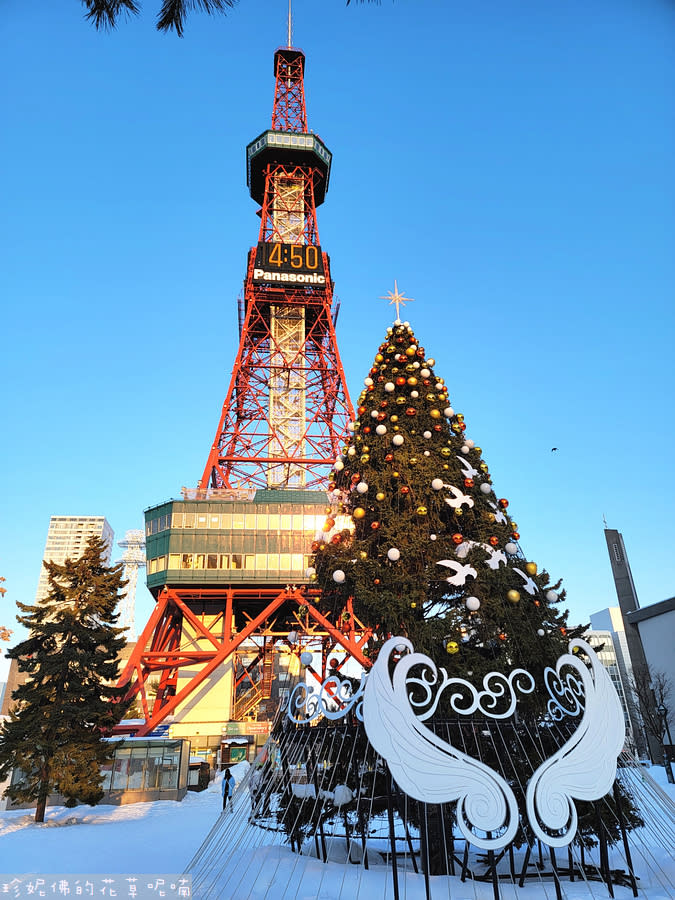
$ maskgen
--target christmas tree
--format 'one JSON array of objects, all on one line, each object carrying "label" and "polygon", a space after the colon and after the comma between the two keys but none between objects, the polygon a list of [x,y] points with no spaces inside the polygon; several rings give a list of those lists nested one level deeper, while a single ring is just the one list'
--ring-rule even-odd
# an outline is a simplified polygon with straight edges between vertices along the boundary
[{"label": "christmas tree", "polygon": [[[534,689],[518,694],[516,718],[504,724],[475,713],[473,721],[460,718],[450,707],[450,690],[442,696],[431,725],[442,737],[502,774],[524,810],[527,781],[543,760],[555,753],[573,733],[578,722],[553,723],[548,714],[545,674],[567,650],[570,639],[581,635],[584,627],[568,628],[562,587],[521,550],[519,531],[506,498],[497,493],[481,449],[466,434],[465,417],[453,407],[446,384],[408,323],[396,321],[379,347],[365,381],[351,435],[335,463],[329,487],[331,506],[321,540],[316,541],[309,575],[321,592],[320,606],[335,617],[346,615],[349,599],[356,619],[375,631],[366,649],[373,661],[387,637],[405,636],[451,678],[464,679],[479,689],[488,673],[510,674],[522,668],[533,678]],[[311,799],[331,790],[353,798],[339,806],[346,833],[361,834],[364,844],[374,817],[394,808],[424,839],[427,871],[445,873],[452,858],[453,810],[411,802],[390,786],[358,723],[326,722],[316,760],[299,741],[282,736],[288,768],[279,805],[280,818],[294,846],[322,830],[339,813]],[[621,829],[614,798],[605,798],[602,807],[580,802],[578,839],[588,846],[596,842],[599,826],[610,843],[620,839]],[[641,824],[630,798],[617,786],[623,820],[629,828]],[[309,797],[294,786],[292,768],[302,762],[309,782],[315,782]],[[513,844],[533,842],[524,819]],[[420,671],[418,683],[424,695],[429,682]],[[350,528],[340,527],[348,516]]]},{"label": "christmas tree", "polygon": [[496,493],[481,448],[465,436],[465,417],[453,408],[444,379],[435,373],[435,360],[427,355],[408,323],[396,322],[378,349],[361,394],[350,441],[335,464],[330,487],[334,508],[329,525],[341,514],[350,514],[354,529],[327,533],[325,541],[315,546],[314,577],[322,590],[322,603],[337,612],[351,595],[355,614],[366,624],[377,628],[379,637],[404,635],[453,675],[469,676],[478,683],[487,672],[526,668],[540,683],[544,667],[553,664],[568,643],[567,612],[561,609],[564,593],[535,562],[527,560],[520,548],[518,526],[510,516],[508,500]]},{"label": "christmas tree", "polygon": [[29,637],[7,652],[8,658],[17,660],[19,671],[27,674],[27,681],[14,692],[15,709],[0,730],[0,778],[9,776],[13,769],[21,770],[23,778],[6,789],[6,795],[19,802],[36,802],[35,822],[43,822],[48,794],[58,791],[70,806],[79,800],[94,805],[101,799],[101,765],[112,757],[115,744],[101,740],[123,716],[125,706],[120,702],[124,690],[113,686],[118,674],[118,654],[124,645],[123,630],[114,626],[119,616],[115,612],[120,590],[127,584],[122,578],[122,564],[110,567],[105,564],[105,546],[99,537],[91,537],[81,558],[75,561],[69,559],[62,565],[44,562],[49,578],[49,594],[36,605],[17,604],[24,615],[16,617],[30,632]]}]

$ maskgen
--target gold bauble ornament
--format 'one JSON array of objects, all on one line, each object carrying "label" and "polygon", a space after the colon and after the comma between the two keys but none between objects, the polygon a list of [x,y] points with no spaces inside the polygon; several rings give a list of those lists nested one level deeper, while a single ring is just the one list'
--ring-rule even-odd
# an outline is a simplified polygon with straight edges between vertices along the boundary
[{"label": "gold bauble ornament", "polygon": [[443,469],[447,470],[449,469],[449,465],[446,463],[444,464],[443,465]]},{"label": "gold bauble ornament", "polygon": [[[525,564],[526,571],[529,575],[534,576],[537,572],[537,564],[533,562],[529,562]],[[512,530],[516,530],[515,525]]]},{"label": "gold bauble ornament", "polygon": [[390,421],[394,423],[398,422],[398,417],[395,413],[394,415],[390,416]]},{"label": "gold bauble ornament", "polygon": [[405,404],[407,401],[405,397],[397,397],[395,403],[400,406]]},{"label": "gold bauble ornament", "polygon": [[488,467],[486,463],[482,462],[479,465],[480,470],[487,474],[488,471]]},{"label": "gold bauble ornament", "polygon": [[405,371],[409,373],[410,374],[414,372],[415,371],[415,367],[413,364],[409,364],[405,366]]},{"label": "gold bauble ornament", "polygon": [[409,464],[412,465],[416,465],[417,463],[417,459],[416,457],[412,457],[411,459],[410,457]]},{"label": "gold bauble ornament", "polygon": [[414,376],[410,376],[407,380],[408,385],[413,387],[417,385],[418,383],[418,379]]},{"label": "gold bauble ornament", "polygon": [[392,477],[395,478],[400,478],[400,474],[398,471],[394,471],[393,473],[392,471]]},{"label": "gold bauble ornament", "polygon": [[378,501],[381,501],[385,499],[385,495],[384,492],[378,492],[376,495],[375,499]]},{"label": "gold bauble ornament", "polygon": [[463,422],[464,420],[464,416],[465,415],[457,413],[459,414],[456,414],[456,417],[459,422]]},{"label": "gold bauble ornament", "polygon": [[412,601],[410,605],[412,609],[416,608],[417,604],[415,601]]},{"label": "gold bauble ornament", "polygon": [[474,446],[474,450],[479,456],[482,452],[482,448],[479,446]]},{"label": "gold bauble ornament", "polygon": [[384,361],[384,357],[381,353],[377,353],[375,357],[375,361],[378,363],[382,363]]},{"label": "gold bauble ornament", "polygon": [[430,402],[434,402],[436,400],[436,396],[434,393],[430,393],[426,395],[426,400]]},{"label": "gold bauble ornament", "polygon": [[448,641],[445,646],[448,654],[453,655],[459,652],[459,644],[455,641]]},{"label": "gold bauble ornament", "polygon": [[432,408],[429,413],[432,419],[440,419],[441,417],[441,411],[435,408]]},{"label": "gold bauble ornament", "polygon": [[461,508],[460,507],[456,507],[454,511],[455,516],[458,517],[462,516],[463,514],[463,512]]},{"label": "gold bauble ornament", "polygon": [[362,551],[359,552],[359,555],[360,559],[364,560],[367,559],[367,552],[362,550]]},{"label": "gold bauble ornament", "polygon": [[416,514],[419,516],[426,516],[428,512],[427,507],[423,506],[419,506],[416,510]]},{"label": "gold bauble ornament", "polygon": [[412,345],[407,348],[405,352],[408,357],[414,357],[416,353],[417,348],[413,345]]},{"label": "gold bauble ornament", "polygon": [[433,358],[429,358],[426,362],[427,367],[433,367],[435,364],[435,359]]},{"label": "gold bauble ornament", "polygon": [[507,598],[511,603],[515,604],[519,602],[521,597],[520,593],[516,590],[509,590],[507,593]]},{"label": "gold bauble ornament", "polygon": [[359,520],[365,517],[366,513],[365,509],[361,507],[355,507],[352,513],[352,517],[357,520]]},{"label": "gold bauble ornament", "polygon": [[365,463],[369,462],[370,458],[369,454],[366,453],[361,455],[360,460],[361,463]]},{"label": "gold bauble ornament", "polygon": [[450,457],[452,452],[450,448],[446,447],[441,447],[440,452],[441,456],[448,458]]}]

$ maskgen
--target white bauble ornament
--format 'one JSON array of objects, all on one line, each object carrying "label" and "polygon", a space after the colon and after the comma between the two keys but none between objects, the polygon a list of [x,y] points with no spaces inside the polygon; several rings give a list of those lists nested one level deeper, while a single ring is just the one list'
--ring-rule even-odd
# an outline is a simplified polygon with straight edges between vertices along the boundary
[{"label": "white bauble ornament", "polygon": [[316,574],[316,570],[315,568],[310,566],[306,568],[305,573],[306,577],[310,578],[311,577]]},{"label": "white bauble ornament", "polygon": [[467,454],[470,452],[470,449],[467,445],[463,445],[461,449],[461,452],[466,455]]},{"label": "white bauble ornament", "polygon": [[426,378],[428,378],[431,374],[429,369],[427,368],[422,368],[420,372],[421,377]]},{"label": "white bauble ornament", "polygon": [[431,483],[432,490],[438,491],[442,489],[444,483],[442,479],[438,478],[434,478]]},{"label": "white bauble ornament", "polygon": [[352,457],[356,455],[356,449],[352,447],[348,449],[348,456]]},{"label": "white bauble ornament", "polygon": [[518,550],[516,543],[510,542],[505,545],[505,551],[510,555],[515,555]]},{"label": "white bauble ornament", "polygon": [[387,430],[386,426],[382,424],[379,424],[376,428],[375,430],[377,435],[383,436],[382,435],[386,434]]},{"label": "white bauble ornament", "polygon": [[437,382],[439,383],[436,383],[435,388],[436,391],[440,391],[443,390],[444,386],[441,382]]},{"label": "white bauble ornament", "polygon": [[479,609],[481,604],[479,599],[475,596],[471,596],[466,599],[465,603],[466,607],[469,611],[474,612]]},{"label": "white bauble ornament", "polygon": [[387,556],[389,560],[394,562],[400,560],[400,552],[398,548],[392,547],[387,552]]},{"label": "white bauble ornament", "polygon": [[393,382],[386,382],[384,386],[384,390],[387,392],[392,392],[395,390],[395,386]]},{"label": "white bauble ornament", "polygon": [[371,418],[377,418],[377,417],[379,414],[378,410],[375,410],[375,409],[371,411]]},{"label": "white bauble ornament", "polygon": [[338,489],[336,489],[332,492],[332,496],[336,498],[339,498],[341,495],[341,491]]},{"label": "white bauble ornament", "polygon": [[386,331],[387,336],[388,335],[391,335],[393,332],[393,328],[389,327],[388,327]]},{"label": "white bauble ornament", "polygon": [[300,656],[300,660],[303,665],[307,666],[311,664],[313,658],[313,654],[309,651],[303,651]]},{"label": "white bauble ornament", "polygon": [[350,788],[344,784],[340,784],[335,787],[333,794],[333,803],[335,807],[340,807],[351,802],[354,796]]},{"label": "white bauble ornament", "polygon": [[553,603],[555,602],[560,598],[557,592],[553,590],[549,590],[546,594],[546,601]]},{"label": "white bauble ornament", "polygon": [[392,444],[395,446],[401,446],[404,442],[404,438],[402,435],[398,434],[392,438]]},{"label": "white bauble ornament", "polygon": [[287,640],[292,644],[294,644],[297,640],[298,635],[296,631],[290,631],[287,636]]},{"label": "white bauble ornament", "polygon": [[542,637],[546,634],[545,633],[544,629],[539,628],[537,631],[538,636]]},{"label": "white bauble ornament", "polygon": [[423,437],[426,439],[430,439],[432,437],[432,433],[429,431],[424,431],[423,433]]},{"label": "white bauble ornament", "polygon": [[344,462],[340,459],[335,462],[334,467],[335,471],[339,472],[343,470],[344,468]]},{"label": "white bauble ornament", "polygon": [[419,392],[415,390],[411,391],[410,395],[412,399],[417,399],[419,396]]},{"label": "white bauble ornament", "polygon": [[373,379],[369,377],[366,377],[364,380],[364,385],[368,387],[369,386],[373,385]]},{"label": "white bauble ornament", "polygon": [[437,535],[435,534],[430,534],[430,540],[434,541],[437,540]]},{"label": "white bauble ornament", "polygon": [[333,580],[337,583],[343,583],[346,577],[343,570],[338,569],[333,572]]},{"label": "white bauble ornament", "polygon": [[353,432],[355,431],[355,424],[354,422],[350,422],[347,427],[348,429],[348,431]]},{"label": "white bauble ornament", "polygon": [[470,449],[472,449],[476,446],[474,441],[470,439],[466,439],[465,442],[466,446]]},{"label": "white bauble ornament", "polygon": [[424,452],[423,450],[423,455],[427,457],[431,456],[430,455],[430,451],[426,450]]},{"label": "white bauble ornament", "polygon": [[417,361],[416,361],[412,363],[412,364],[415,369],[417,369],[420,367],[420,363]]},{"label": "white bauble ornament", "polygon": [[453,416],[454,414],[454,410],[451,406],[447,406],[444,411],[444,415],[449,418]]},{"label": "white bauble ornament", "polygon": [[357,484],[356,489],[356,490],[359,494],[363,494],[367,493],[368,489],[368,485],[366,482],[362,481]]},{"label": "white bauble ornament", "polygon": [[482,493],[487,494],[491,493],[492,491],[492,487],[489,483],[485,482],[480,485],[480,489]]}]

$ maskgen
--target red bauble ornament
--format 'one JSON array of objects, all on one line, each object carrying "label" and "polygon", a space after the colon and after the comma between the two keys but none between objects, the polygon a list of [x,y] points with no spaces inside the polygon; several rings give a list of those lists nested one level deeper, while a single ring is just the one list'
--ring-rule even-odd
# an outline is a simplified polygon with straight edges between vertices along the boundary
[{"label": "red bauble ornament", "polygon": [[399,376],[398,378],[397,376],[395,383],[399,386],[404,386],[406,383],[406,378],[401,376]]},{"label": "red bauble ornament", "polygon": [[441,432],[443,426],[440,424],[436,424],[434,425],[433,426],[433,430],[437,432]]},{"label": "red bauble ornament", "polygon": [[340,534],[335,534],[331,539],[331,543],[335,545],[339,544],[340,543],[342,539]]},{"label": "red bauble ornament", "polygon": [[317,541],[313,541],[311,545],[311,552],[316,553],[321,545],[321,542]]},{"label": "red bauble ornament", "polygon": [[393,461],[393,454],[389,453],[385,455],[385,461],[389,462]]},{"label": "red bauble ornament", "polygon": [[376,389],[375,388],[374,384],[372,384],[367,386],[367,390],[368,392],[372,392]]},{"label": "red bauble ornament", "polygon": [[365,426],[363,429],[364,434],[369,434],[371,431],[371,427],[369,426]]},{"label": "red bauble ornament", "polygon": [[[466,424],[462,422],[463,423],[459,423],[460,429],[463,431],[467,430],[466,429]],[[440,398],[439,396],[439,399],[443,399],[445,398]]]},{"label": "red bauble ornament", "polygon": [[460,545],[463,541],[463,535],[459,533],[454,533],[451,537],[452,542],[457,545]]},{"label": "red bauble ornament", "polygon": [[401,494],[405,495],[409,494],[410,490],[410,489],[407,485],[403,485],[400,489]]},{"label": "red bauble ornament", "polygon": [[382,400],[379,405],[380,407],[380,409],[386,409],[388,405],[388,401],[386,400]]},{"label": "red bauble ornament", "polygon": [[379,521],[373,521],[370,526],[372,530],[378,530],[380,526],[380,525]]},{"label": "red bauble ornament", "polygon": [[501,632],[498,636],[501,641],[505,641],[507,638],[507,637],[506,633],[502,632]]},{"label": "red bauble ornament", "polygon": [[470,488],[474,487],[474,482],[472,478],[466,478],[464,481],[464,485],[466,488]]},{"label": "red bauble ornament", "polygon": [[381,583],[379,578],[375,578],[373,581],[374,585],[378,585]]},{"label": "red bauble ornament", "polygon": [[503,498],[502,498],[498,500],[498,505],[504,509],[508,507],[509,503],[507,499]]},{"label": "red bauble ornament", "polygon": [[511,537],[515,540],[517,540],[521,537],[520,536],[519,532],[515,531],[511,533]]},{"label": "red bauble ornament", "polygon": [[387,417],[385,412],[379,412],[377,416],[377,421],[380,422],[385,421]]},{"label": "red bauble ornament", "polygon": [[416,415],[416,409],[412,407],[408,407],[406,410],[406,415],[410,416],[411,417]]},{"label": "red bauble ornament", "polygon": [[356,472],[351,477],[351,479],[352,483],[356,483],[360,481],[360,473]]},{"label": "red bauble ornament", "polygon": [[365,414],[366,410],[366,407],[364,406],[359,406],[357,409],[357,411],[358,415],[362,415]]},{"label": "red bauble ornament", "polygon": [[336,486],[336,483],[334,482],[330,482],[328,486],[328,490],[331,491],[335,490]]},{"label": "red bauble ornament", "polygon": [[491,546],[496,547],[497,547],[499,543],[499,539],[495,536],[491,536],[488,541]]}]

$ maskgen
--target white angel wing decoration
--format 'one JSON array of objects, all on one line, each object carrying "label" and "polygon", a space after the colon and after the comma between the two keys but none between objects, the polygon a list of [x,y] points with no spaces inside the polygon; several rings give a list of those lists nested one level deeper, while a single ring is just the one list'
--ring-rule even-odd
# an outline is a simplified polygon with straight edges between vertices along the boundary
[{"label": "white angel wing decoration", "polygon": [[[363,704],[363,719],[369,741],[378,753],[385,759],[396,782],[405,793],[421,802],[434,803],[457,802],[457,824],[467,840],[480,848],[488,850],[504,847],[512,841],[518,828],[518,811],[516,799],[508,783],[489,767],[463,753],[436,735],[417,718],[410,704],[406,686],[406,677],[412,666],[423,664],[437,677],[437,670],[431,659],[421,653],[414,653],[412,643],[403,637],[394,637],[385,642],[367,678]],[[410,652],[400,659],[390,678],[389,663],[391,652],[404,646]]]},{"label": "white angel wing decoration", "polygon": [[546,845],[563,848],[574,839],[577,827],[577,814],[572,798],[589,801],[599,799],[611,790],[616,774],[616,761],[624,742],[625,732],[624,719],[620,701],[609,675],[590,646],[582,640],[576,639],[569,642],[570,651],[577,646],[590,658],[591,670],[571,653],[561,656],[554,670],[546,669],[549,691],[555,705],[560,705],[549,685],[551,677],[561,684],[560,673],[564,666],[574,670],[584,687],[585,707],[579,727],[565,744],[536,770],[527,787],[526,802],[528,818],[535,833]]}]

